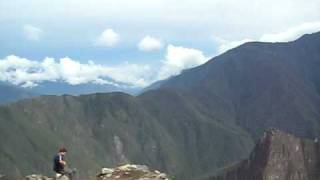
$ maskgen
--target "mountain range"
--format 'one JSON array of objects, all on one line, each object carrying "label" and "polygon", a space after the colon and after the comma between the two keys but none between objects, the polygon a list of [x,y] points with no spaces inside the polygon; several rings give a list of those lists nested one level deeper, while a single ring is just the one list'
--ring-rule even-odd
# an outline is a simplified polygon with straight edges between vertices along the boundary
[{"label": "mountain range", "polygon": [[8,83],[2,82],[0,82],[0,104],[5,104],[7,103],[16,101],[21,99],[30,98],[36,96],[37,96],[37,94],[33,92],[27,90],[19,87],[17,86],[12,85]]},{"label": "mountain range", "polygon": [[213,58],[203,65],[187,70],[176,76],[150,87],[137,97],[123,93],[100,93],[77,96],[45,96],[0,106],[0,174],[6,174],[14,179],[38,171],[47,173],[51,171],[51,158],[59,146],[67,146],[69,150],[69,159],[72,165],[81,170],[81,177],[91,176],[98,167],[114,166],[120,163],[132,162],[138,164],[144,164],[176,176],[179,179],[195,179],[209,172],[214,172],[223,167],[246,159],[267,128],[274,127],[300,137],[313,138],[320,137],[320,32],[303,36],[296,41],[285,43],[272,43],[254,42],[246,43],[219,56]]},{"label": "mountain range", "polygon": [[1,91],[0,100],[0,104],[4,104],[16,101],[30,97],[35,97],[43,95],[62,95],[66,94],[71,95],[79,95],[97,93],[101,93],[114,92],[118,91],[125,92],[129,94],[138,94],[142,88],[132,86],[128,84],[121,83],[110,80],[115,84],[99,84],[89,83],[74,85],[64,82],[59,81],[53,82],[46,81],[40,83],[34,87],[20,87],[19,85],[15,85],[8,82],[0,82],[0,93]]}]

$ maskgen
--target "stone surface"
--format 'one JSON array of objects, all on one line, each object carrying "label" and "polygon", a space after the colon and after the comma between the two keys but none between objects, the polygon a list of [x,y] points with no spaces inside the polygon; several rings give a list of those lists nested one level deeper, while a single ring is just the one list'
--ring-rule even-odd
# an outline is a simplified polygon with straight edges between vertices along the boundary
[{"label": "stone surface", "polygon": [[47,176],[33,174],[33,175],[26,176],[25,179],[26,180],[53,180],[53,178],[45,177]]},{"label": "stone surface", "polygon": [[29,175],[24,178],[24,180],[71,180],[66,176],[62,176],[58,178],[51,178],[43,175],[37,174],[32,174],[34,175]]},{"label": "stone surface", "polygon": [[103,168],[101,173],[97,176],[97,180],[117,180],[115,179],[122,180],[170,180],[170,178],[164,173],[162,173],[158,171],[150,171],[148,167],[144,165],[139,165],[127,164],[118,167],[114,169],[108,168]]},{"label": "stone surface", "polygon": [[56,179],[57,180],[70,180],[67,176],[63,176]]}]

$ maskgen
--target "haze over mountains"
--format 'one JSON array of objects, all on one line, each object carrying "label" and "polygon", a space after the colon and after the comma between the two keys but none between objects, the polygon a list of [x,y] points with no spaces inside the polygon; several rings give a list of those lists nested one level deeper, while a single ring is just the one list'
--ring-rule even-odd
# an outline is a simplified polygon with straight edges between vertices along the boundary
[{"label": "haze over mountains", "polygon": [[29,98],[35,96],[36,96],[36,94],[24,89],[7,83],[1,82],[0,83],[0,104],[3,104],[15,101],[21,99]]},{"label": "haze over mountains", "polygon": [[0,100],[0,104],[3,104],[27,98],[39,96],[44,95],[62,95],[66,94],[71,95],[79,95],[95,93],[101,93],[114,92],[118,91],[125,92],[129,94],[137,94],[142,88],[132,86],[122,83],[117,82],[116,85],[106,84],[97,84],[89,83],[74,85],[69,84],[65,82],[51,82],[47,81],[41,83],[35,87],[20,87],[20,86],[5,82],[0,82],[0,93],[1,91]]},{"label": "haze over mountains", "polygon": [[174,175],[181,179],[192,179],[230,164],[247,158],[257,140],[262,136],[266,128],[275,127],[298,136],[313,138],[320,135],[320,32],[304,36],[294,42],[284,43],[269,43],[253,42],[242,45],[210,60],[204,65],[188,70],[177,76],[157,84],[138,96],[134,96],[122,93],[115,93],[95,94],[80,96],[44,96],[34,99],[21,101],[0,107],[0,174],[6,174],[14,179],[31,172],[44,172],[49,173],[51,169],[51,157],[59,146],[64,145],[68,146],[70,162],[81,171],[82,178],[93,174],[101,166],[112,166],[124,162],[130,162],[149,165]]},{"label": "haze over mountains", "polygon": [[134,94],[138,93],[141,88],[137,87],[134,87],[124,83],[120,83],[118,82],[114,84],[116,85],[108,84],[99,84],[89,83],[74,85],[69,84],[65,82],[44,82],[33,88],[31,90],[35,92],[38,92],[38,94],[47,95],[61,95],[65,94],[72,95],[79,95],[97,93],[102,93],[119,91],[124,92],[130,94]]}]

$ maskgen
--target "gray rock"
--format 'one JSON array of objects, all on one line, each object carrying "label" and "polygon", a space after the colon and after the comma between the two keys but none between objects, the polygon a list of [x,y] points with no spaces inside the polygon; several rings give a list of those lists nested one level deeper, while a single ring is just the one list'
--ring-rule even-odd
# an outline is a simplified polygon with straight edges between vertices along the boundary
[{"label": "gray rock", "polygon": [[25,180],[53,180],[53,178],[51,178],[41,175],[34,174],[32,175],[27,176],[26,175]]},{"label": "gray rock", "polygon": [[162,173],[158,171],[151,171],[148,166],[142,165],[126,164],[113,169],[109,168],[103,168],[101,174],[97,175],[97,180],[112,180],[121,179],[140,180],[169,180],[168,176],[164,173]]},{"label": "gray rock", "polygon": [[102,168],[101,174],[112,174],[114,171],[112,168]]}]

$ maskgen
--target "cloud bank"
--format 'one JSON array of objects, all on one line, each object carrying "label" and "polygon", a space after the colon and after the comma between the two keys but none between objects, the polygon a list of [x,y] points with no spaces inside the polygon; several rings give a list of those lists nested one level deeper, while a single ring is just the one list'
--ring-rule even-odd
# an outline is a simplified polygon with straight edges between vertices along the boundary
[{"label": "cloud bank", "polygon": [[134,86],[144,86],[146,82],[144,79],[145,73],[150,73],[150,67],[148,66],[138,65],[126,63],[113,67],[98,65],[91,61],[87,63],[81,63],[68,57],[62,58],[57,61],[52,58],[46,58],[40,62],[30,60],[13,55],[10,55],[5,58],[0,60],[0,81],[6,81],[16,85],[19,85],[25,87],[32,87],[44,81],[62,81],[72,85],[75,85],[87,83],[104,84],[110,84],[118,86],[117,81],[125,83]]},{"label": "cloud bank", "polygon": [[226,51],[248,42],[256,41],[267,42],[288,42],[293,41],[297,39],[303,35],[306,34],[314,33],[320,31],[320,21],[316,22],[313,22],[305,23],[295,26],[292,27],[281,32],[264,34],[262,35],[258,38],[257,39],[247,38],[241,40],[231,41],[218,37],[212,37],[213,40],[218,43],[217,51],[219,55],[220,54],[226,52]]},{"label": "cloud bank", "polygon": [[108,84],[119,86],[123,84],[134,87],[144,87],[156,81],[161,80],[180,73],[184,69],[194,67],[203,63],[208,60],[200,50],[170,45],[169,45],[164,59],[161,63],[160,67],[152,67],[148,65],[132,64],[125,62],[115,66],[108,66],[96,64],[92,61],[88,61],[87,63],[81,63],[78,61],[67,57],[57,60],[48,57],[40,61],[31,60],[13,55],[8,56],[3,59],[0,59],[0,81],[5,81],[24,87],[33,87],[44,81],[62,81],[72,85],[85,84],[85,83]]},{"label": "cloud bank", "polygon": [[308,34],[318,32],[320,29],[320,21],[318,22],[304,23],[294,27],[292,27],[282,32],[277,33],[265,34],[260,37],[259,41],[268,42],[287,42],[292,41],[300,37],[305,34]]}]

